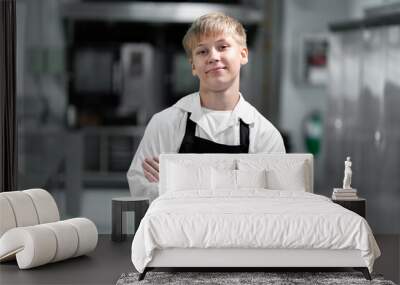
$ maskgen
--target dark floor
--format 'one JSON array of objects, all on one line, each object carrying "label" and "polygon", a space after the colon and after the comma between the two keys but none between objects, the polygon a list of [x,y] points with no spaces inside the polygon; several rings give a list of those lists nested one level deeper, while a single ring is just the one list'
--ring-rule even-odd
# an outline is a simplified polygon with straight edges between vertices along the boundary
[{"label": "dark floor", "polygon": [[[125,272],[130,272],[134,270],[130,257],[130,249],[132,238],[128,238],[126,241],[119,243],[112,242],[109,235],[100,235],[98,245],[95,251],[88,255],[28,270],[19,270],[15,262],[11,262],[0,264],[0,285],[17,284],[115,284],[121,274]],[[382,256],[375,262],[374,272],[383,274],[385,278],[393,281],[399,285],[400,273],[400,235],[377,235],[376,238],[382,252]]]},{"label": "dark floor", "polygon": [[91,253],[87,256],[83,256],[27,270],[19,270],[16,262],[0,263],[0,285],[19,284],[99,284],[115,284],[122,273],[127,272],[132,272],[134,268],[131,262],[130,255],[132,237],[123,242],[117,243],[111,241],[110,235],[100,235],[96,250]]}]

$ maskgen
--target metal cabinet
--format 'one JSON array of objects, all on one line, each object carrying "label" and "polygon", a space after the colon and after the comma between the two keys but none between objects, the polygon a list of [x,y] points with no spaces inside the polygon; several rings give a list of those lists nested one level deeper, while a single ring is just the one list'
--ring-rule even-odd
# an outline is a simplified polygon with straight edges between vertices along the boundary
[{"label": "metal cabinet", "polygon": [[66,152],[66,170],[65,181],[67,194],[66,203],[67,213],[79,214],[81,193],[86,188],[103,188],[110,189],[115,188],[128,187],[126,176],[129,167],[137,148],[144,133],[144,127],[96,127],[94,128],[86,128],[69,133],[67,143],[65,144]]},{"label": "metal cabinet", "polygon": [[383,19],[375,19],[352,23],[345,25],[341,24],[334,27],[331,39],[330,59],[329,106],[325,122],[324,152],[325,164],[324,168],[326,189],[331,189],[343,178],[343,162],[346,156],[352,156],[354,173],[353,186],[364,190],[360,194],[369,201],[368,212],[369,222],[374,232],[385,234],[400,233],[400,223],[393,223],[400,215],[399,203],[400,199],[400,178],[399,174],[400,164],[400,116],[398,111],[400,103],[400,17]]}]

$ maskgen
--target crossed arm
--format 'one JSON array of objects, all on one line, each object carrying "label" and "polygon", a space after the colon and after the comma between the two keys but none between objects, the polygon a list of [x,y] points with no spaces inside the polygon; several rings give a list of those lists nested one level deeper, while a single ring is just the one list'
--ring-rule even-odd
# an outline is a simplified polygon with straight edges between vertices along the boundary
[{"label": "crossed arm", "polygon": [[145,158],[142,164],[143,171],[145,176],[149,182],[158,182],[159,180],[159,161],[158,157],[154,157],[150,158]]}]

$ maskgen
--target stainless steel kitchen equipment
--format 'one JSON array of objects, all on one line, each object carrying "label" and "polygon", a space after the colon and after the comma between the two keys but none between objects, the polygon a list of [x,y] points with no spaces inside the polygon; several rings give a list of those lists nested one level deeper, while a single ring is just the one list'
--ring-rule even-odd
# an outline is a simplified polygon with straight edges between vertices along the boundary
[{"label": "stainless steel kitchen equipment", "polygon": [[368,205],[367,219],[375,233],[394,234],[400,233],[400,223],[394,223],[400,215],[400,116],[398,111],[400,104],[400,13],[394,13],[369,17],[363,20],[331,24],[332,32],[330,54],[329,108],[326,118],[324,143],[325,175],[326,189],[330,189],[339,183],[343,176],[343,161],[345,157],[351,155],[353,162],[353,183],[363,197],[367,199]]}]

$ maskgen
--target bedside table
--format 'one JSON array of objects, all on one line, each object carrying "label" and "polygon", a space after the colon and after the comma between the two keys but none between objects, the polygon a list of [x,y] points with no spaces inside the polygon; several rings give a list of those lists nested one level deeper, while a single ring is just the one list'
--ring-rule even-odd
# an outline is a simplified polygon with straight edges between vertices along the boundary
[{"label": "bedside table", "polygon": [[121,197],[117,198],[112,198],[112,241],[122,241],[126,239],[126,234],[122,234],[126,228],[126,222],[125,215],[123,215],[124,212],[133,211],[135,214],[135,233],[138,228],[141,220],[144,216],[149,206],[149,197]]},{"label": "bedside table", "polygon": [[349,200],[336,200],[332,199],[333,202],[342,206],[343,207],[356,213],[364,218],[366,218],[366,199],[362,198],[357,198],[359,199]]}]

